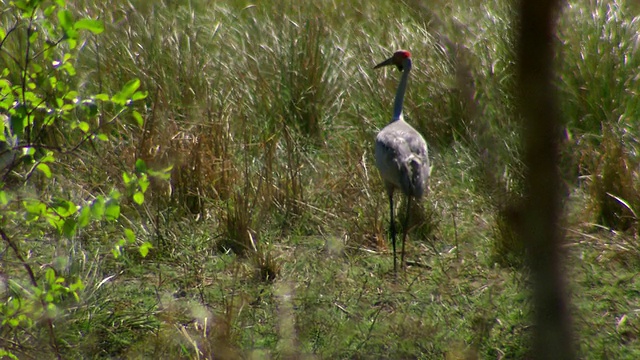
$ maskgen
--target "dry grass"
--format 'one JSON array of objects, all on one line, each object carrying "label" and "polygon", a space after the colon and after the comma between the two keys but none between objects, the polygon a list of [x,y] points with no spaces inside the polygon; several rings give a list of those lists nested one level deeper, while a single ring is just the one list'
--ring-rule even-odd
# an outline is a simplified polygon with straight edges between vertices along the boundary
[{"label": "dry grass", "polygon": [[[57,181],[41,187],[29,183],[15,191],[16,196],[37,190],[43,198],[63,193],[84,202],[123,186],[120,176],[142,158],[152,170],[174,165],[170,181],[153,183],[143,206],[126,204],[121,223],[97,223],[67,242],[41,228],[7,224],[17,237],[37,240],[23,243],[36,269],[70,253],[64,276],[81,278],[87,287],[78,303],[71,303],[55,318],[61,351],[66,357],[252,358],[529,358],[530,319],[526,278],[519,272],[522,252],[512,229],[518,215],[508,211],[522,193],[523,173],[514,90],[513,8],[507,1],[495,0],[480,4],[441,2],[427,8],[413,1],[409,7],[396,2],[350,2],[226,4],[204,0],[187,2],[121,0],[105,4],[82,0],[69,6],[76,12],[101,17],[107,26],[105,33],[84,42],[77,62],[78,76],[71,82],[85,93],[111,92],[133,77],[139,77],[150,98],[134,107],[144,116],[142,128],[129,118],[108,128],[115,142],[89,144],[78,149],[81,158],[58,164]],[[633,358],[639,351],[636,292],[638,188],[634,89],[637,57],[634,48],[638,24],[623,1],[572,3],[565,10],[557,40],[563,45],[558,68],[563,110],[568,120],[567,164],[568,258],[583,357]],[[398,48],[408,48],[416,61],[405,104],[408,120],[427,137],[434,165],[429,197],[411,210],[407,273],[395,278],[387,239],[388,203],[371,154],[374,134],[388,122],[398,72],[374,73],[370,68]],[[49,339],[45,333],[26,327],[20,330],[0,329],[0,346],[26,358]],[[109,250],[122,223],[156,246],[145,259],[130,248],[116,261]],[[3,258],[0,269],[3,274],[22,274],[14,259]],[[594,221],[615,231],[611,233],[590,226]],[[113,109],[99,110],[108,119]],[[2,53],[15,51],[6,44]]]},{"label": "dry grass", "polygon": [[589,187],[591,192],[591,206],[597,223],[612,229],[637,233],[638,219],[636,212],[640,207],[640,192],[638,170],[639,163],[632,144],[625,140],[616,128],[604,126],[602,140],[599,153],[601,154],[596,160],[595,170],[591,178]]}]

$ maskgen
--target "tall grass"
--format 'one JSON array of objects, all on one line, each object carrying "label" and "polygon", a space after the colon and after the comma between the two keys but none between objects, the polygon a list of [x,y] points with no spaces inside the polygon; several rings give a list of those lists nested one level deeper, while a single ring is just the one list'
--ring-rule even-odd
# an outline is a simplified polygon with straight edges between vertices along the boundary
[{"label": "tall grass", "polygon": [[[564,9],[559,36],[565,45],[560,49],[559,64],[560,73],[559,80],[563,109],[567,123],[567,152],[565,168],[569,176],[583,175],[589,180],[592,203],[593,221],[613,229],[626,230],[634,228],[637,221],[634,214],[638,206],[638,194],[636,164],[638,160],[635,149],[638,142],[638,122],[635,115],[638,111],[637,82],[637,70],[640,60],[638,53],[638,32],[640,24],[636,14],[637,10],[632,4],[624,1],[591,1],[588,9],[573,3]],[[600,151],[593,151],[595,146]]]},{"label": "tall grass", "polygon": [[[518,27],[511,2],[189,2],[120,0],[106,4],[85,0],[70,5],[76,11],[105,20],[105,33],[82,44],[76,82],[87,92],[106,92],[137,76],[151,96],[139,107],[144,123],[140,129],[133,120],[110,130],[119,141],[81,149],[87,156],[70,163],[61,185],[109,192],[123,170],[142,157],[151,169],[174,165],[169,184],[152,184],[145,206],[122,209],[133,227],[156,244],[149,258],[141,259],[132,252],[115,261],[103,245],[113,230],[97,227],[57,253],[74,252],[66,270],[88,284],[81,302],[57,319],[64,354],[73,357],[266,358],[527,358],[530,354],[526,280],[516,270],[521,268],[522,244],[516,243],[513,204],[519,200],[526,171],[520,162],[520,120],[516,112],[514,34]],[[558,83],[566,122],[572,265],[613,255],[607,247],[590,244],[583,228],[590,221],[616,229],[637,229],[636,19],[624,1],[571,2],[564,8],[558,36]],[[409,121],[426,136],[435,166],[426,203],[411,211],[416,222],[408,236],[409,272],[397,279],[392,274],[387,235],[387,202],[372,156],[374,134],[389,121],[399,72],[371,68],[399,48],[407,48],[415,60],[404,110]],[[628,295],[637,287],[632,267],[595,264],[572,269],[578,281],[573,298],[586,330],[594,317],[604,332],[581,331],[584,356],[633,356],[640,346],[631,336],[616,335],[623,315],[630,330],[637,329],[638,316]],[[45,336],[34,331],[28,340],[10,338],[0,329],[0,345],[32,354]],[[591,291],[599,276],[624,278],[624,296],[611,289],[600,299]],[[50,262],[50,247],[37,248],[32,261]],[[625,251],[637,254],[634,236],[625,237]],[[605,244],[608,238],[596,232],[588,234]]]},{"label": "tall grass", "polygon": [[636,93],[638,79],[635,75],[640,59],[638,55],[638,19],[635,15],[637,10],[632,4],[625,1],[590,1],[588,8],[573,3],[564,9],[559,36],[566,45],[560,52],[560,87],[562,93],[565,115],[572,130],[578,134],[600,134],[602,122],[618,123],[629,128],[636,128],[635,115],[638,109],[638,101]]}]

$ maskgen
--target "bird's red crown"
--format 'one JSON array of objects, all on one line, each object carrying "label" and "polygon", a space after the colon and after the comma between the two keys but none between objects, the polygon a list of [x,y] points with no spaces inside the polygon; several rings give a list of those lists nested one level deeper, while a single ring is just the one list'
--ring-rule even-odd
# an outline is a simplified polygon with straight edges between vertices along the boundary
[{"label": "bird's red crown", "polygon": [[393,56],[398,58],[398,60],[403,60],[411,57],[411,53],[409,51],[405,50],[398,50]]},{"label": "bird's red crown", "polygon": [[393,56],[375,66],[374,69],[380,68],[385,66],[394,65],[402,72],[404,66],[404,62],[411,57],[410,52],[405,50],[399,50],[394,53]]}]

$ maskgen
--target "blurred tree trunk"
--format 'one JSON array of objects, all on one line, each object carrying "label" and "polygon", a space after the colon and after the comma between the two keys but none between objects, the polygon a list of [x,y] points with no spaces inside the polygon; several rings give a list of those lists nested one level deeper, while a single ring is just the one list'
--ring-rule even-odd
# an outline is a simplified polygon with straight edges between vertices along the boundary
[{"label": "blurred tree trunk", "polygon": [[561,254],[560,247],[562,239],[559,226],[561,215],[561,186],[558,167],[561,121],[553,83],[554,37],[558,0],[522,0],[519,9],[520,31],[518,41],[518,72],[520,108],[524,119],[523,138],[525,145],[524,159],[527,169],[525,198],[519,217],[519,228],[522,240],[526,244],[533,285],[534,320],[533,349],[537,359],[575,359],[575,350],[564,280],[562,274]]}]

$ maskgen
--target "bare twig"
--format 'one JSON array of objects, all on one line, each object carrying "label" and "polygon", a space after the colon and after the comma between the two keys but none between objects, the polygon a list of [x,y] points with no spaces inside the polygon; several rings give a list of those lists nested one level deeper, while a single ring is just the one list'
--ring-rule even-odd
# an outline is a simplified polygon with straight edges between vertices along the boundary
[{"label": "bare twig", "polygon": [[454,206],[454,210],[452,212],[452,218],[454,234],[455,247],[456,251],[456,260],[460,262],[460,254],[458,238],[457,225],[456,220],[457,206]]},{"label": "bare twig", "polygon": [[335,306],[342,312],[349,317],[353,316],[352,315],[345,307],[340,304],[339,304],[336,302],[334,302],[333,305]]},{"label": "bare twig", "polygon": [[380,305],[375,313],[371,324],[369,327],[367,334],[365,338],[360,344],[358,347],[358,350],[363,347],[370,338],[374,327],[377,322],[378,317],[383,307],[381,306]]},{"label": "bare twig", "polygon": [[406,265],[423,268],[430,269],[432,269],[432,266],[417,261],[407,260],[405,261]]}]

